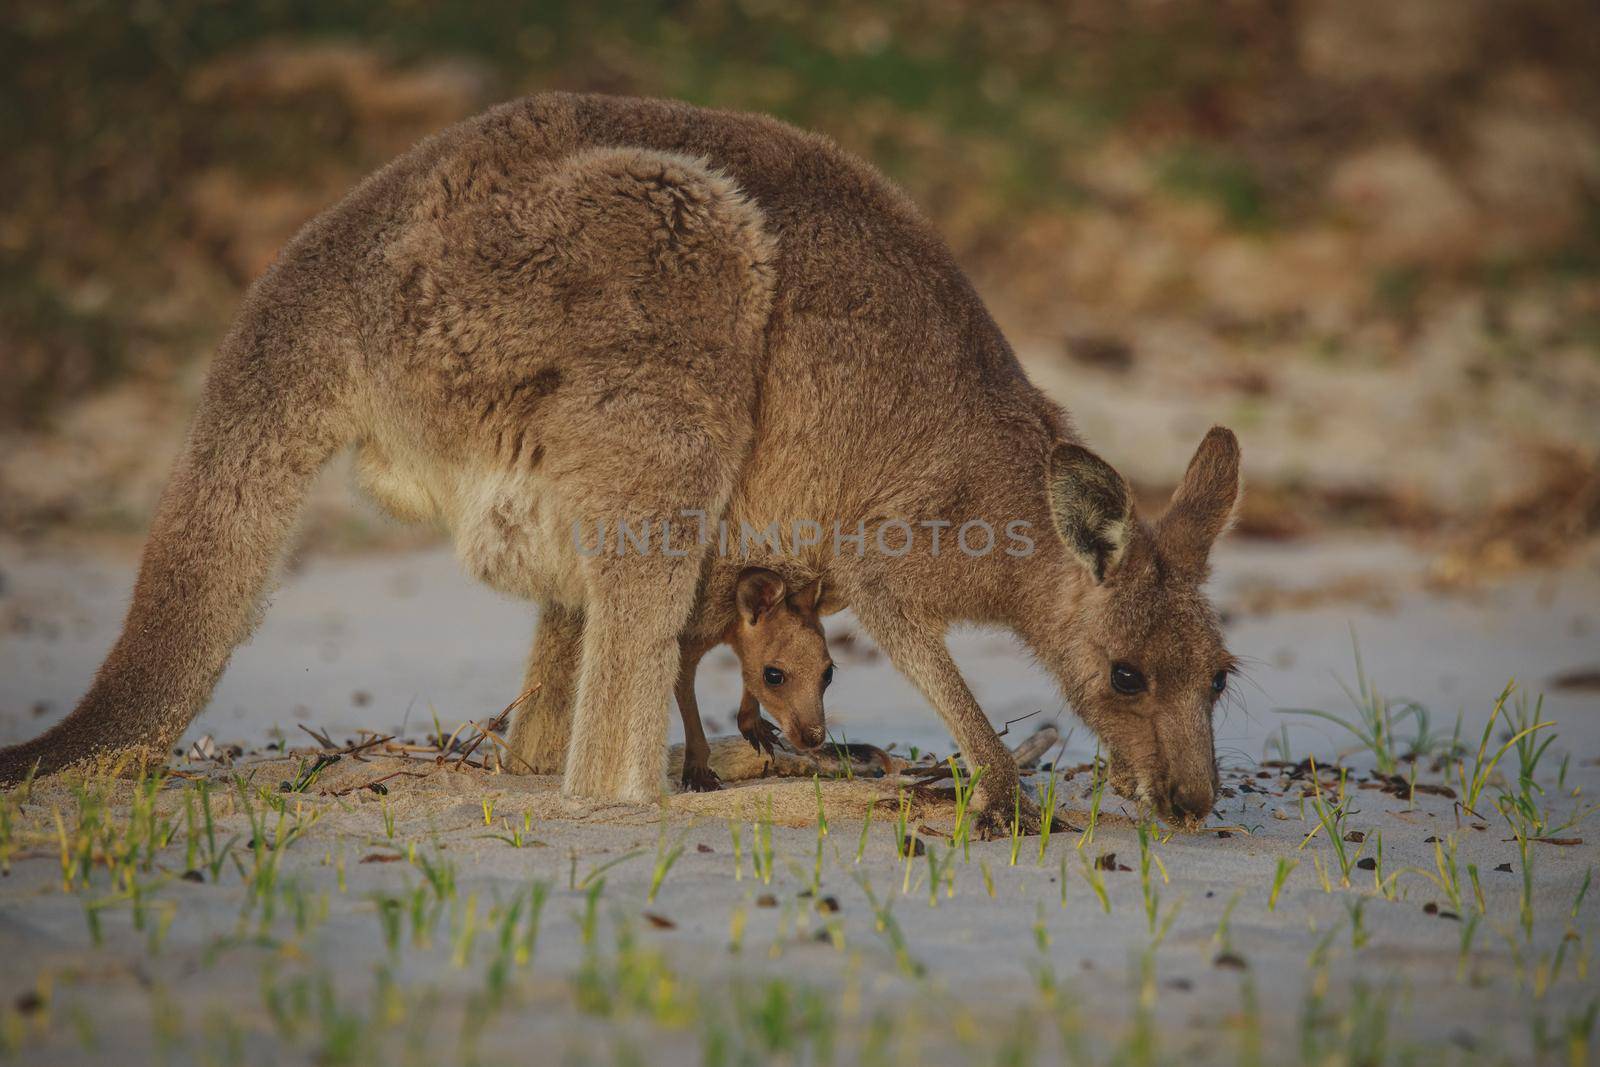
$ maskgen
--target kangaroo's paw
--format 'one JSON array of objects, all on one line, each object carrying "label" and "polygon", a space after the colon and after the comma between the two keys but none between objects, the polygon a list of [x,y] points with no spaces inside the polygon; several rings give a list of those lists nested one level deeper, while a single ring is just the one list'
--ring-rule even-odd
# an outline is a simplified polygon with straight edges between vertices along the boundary
[{"label": "kangaroo's paw", "polygon": [[[1040,834],[1042,827],[1042,815],[1037,803],[1024,796],[1018,805],[1010,797],[1003,803],[996,802],[977,810],[969,810],[967,817],[970,821],[970,833],[973,838],[980,841],[1010,838],[1014,832],[1021,836],[1034,836]],[[1052,826],[1060,826],[1062,822],[1059,813]]]},{"label": "kangaroo's paw", "polygon": [[711,792],[720,790],[722,786],[720,777],[707,765],[691,766],[686,762],[682,775],[682,785],[686,791],[697,792]]},{"label": "kangaroo's paw", "polygon": [[764,752],[770,756],[774,754],[775,747],[781,743],[781,733],[773,724],[758,715],[752,724],[740,723],[739,728],[741,734],[757,752]]}]

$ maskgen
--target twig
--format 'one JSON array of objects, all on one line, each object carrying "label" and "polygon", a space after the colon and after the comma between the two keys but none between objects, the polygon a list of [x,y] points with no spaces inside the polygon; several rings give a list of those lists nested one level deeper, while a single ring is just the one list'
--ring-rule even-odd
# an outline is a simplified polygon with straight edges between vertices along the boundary
[{"label": "twig", "polygon": [[[482,731],[468,746],[463,749],[456,763],[456,766],[467,765],[468,757],[472,755],[487,737],[503,728],[505,721],[514,709],[539,689],[540,685],[536,685],[517,697],[486,725],[470,724]],[[438,757],[442,761],[448,752],[448,748]],[[461,728],[457,728],[456,734],[460,733]]]},{"label": "twig", "polygon": [[1010,726],[1015,723],[1020,722],[1037,715],[1042,714],[1042,709],[1038,709],[1025,715],[1005,722],[1001,730],[997,732],[996,737],[1002,737],[1008,734]]},{"label": "twig", "polygon": [[511,751],[507,742],[496,735],[491,734],[490,739],[505,756],[521,764],[527,773],[536,773],[533,767],[527,760]]},{"label": "twig", "polygon": [[432,772],[418,772],[400,769],[370,781],[336,790],[324,790],[325,795],[338,796],[343,796],[359,790],[370,789],[374,786],[400,776],[406,776],[420,778],[428,778]]},{"label": "twig", "polygon": [[306,733],[321,745],[325,749],[331,750],[338,747],[334,743],[325,733],[319,732],[308,726],[303,724],[297,724],[299,729]]},{"label": "twig", "polygon": [[382,735],[374,734],[365,740],[351,743],[342,747],[336,745],[325,733],[316,731],[304,724],[297,724],[299,728],[305,732],[320,744],[329,754],[351,755],[359,761],[366,762],[359,754],[376,746],[393,740],[395,735]]}]

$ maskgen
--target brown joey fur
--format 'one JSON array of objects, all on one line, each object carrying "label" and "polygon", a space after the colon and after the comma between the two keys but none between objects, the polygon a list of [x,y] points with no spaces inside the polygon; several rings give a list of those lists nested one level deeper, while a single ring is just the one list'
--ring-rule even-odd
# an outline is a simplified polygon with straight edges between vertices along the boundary
[{"label": "brown joey fur", "polygon": [[736,587],[736,616],[714,642],[698,639],[682,643],[676,696],[686,736],[682,780],[685,787],[702,792],[718,789],[721,783],[709,766],[709,749],[697,705],[694,686],[697,664],[716,644],[730,644],[739,659],[744,689],[737,715],[738,730],[755,749],[771,754],[778,735],[771,724],[760,716],[762,705],[775,717],[793,747],[804,752],[819,747],[826,738],[824,695],[833,678],[834,668],[820,620],[822,584],[819,580],[792,592],[778,573],[754,566],[740,573]]},{"label": "brown joey fur", "polygon": [[[233,647],[246,636],[312,474],[339,447],[357,446],[367,489],[396,514],[443,522],[472,574],[543,605],[528,678],[540,687],[515,724],[510,745],[528,768],[563,772],[567,795],[648,803],[663,790],[667,707],[685,643],[715,639],[733,618],[737,575],[754,562],[791,577],[820,577],[939,712],[969,764],[985,767],[974,808],[992,825],[1011,813],[1016,767],[946,651],[945,632],[956,621],[1003,626],[1021,635],[1108,744],[1121,783],[1170,814],[1203,816],[1214,794],[1208,713],[1214,673],[1229,664],[1201,590],[1205,555],[1237,495],[1237,447],[1227,430],[1208,435],[1167,515],[1151,526],[1136,516],[1122,480],[1082,448],[1064,411],[1035,388],[932,226],[877,172],[824,139],[766,118],[638,99],[550,94],[514,101],[438,134],[375,174],[298,235],[254,287],[218,356],[188,442],[156,517],[125,628],[89,691],[68,719],[39,739],[0,753],[4,781],[127,748],[162,756],[203,706]],[[754,559],[694,540],[673,552],[582,552],[571,525],[681,523],[685,511],[756,528],[803,519],[865,536],[865,546],[787,543]],[[951,552],[949,535],[971,520],[1027,523],[1032,551]],[[875,550],[874,537],[897,522],[950,521],[942,554],[922,535],[902,554]],[[1109,687],[1116,656],[1142,670],[1148,688],[1126,698]]]}]

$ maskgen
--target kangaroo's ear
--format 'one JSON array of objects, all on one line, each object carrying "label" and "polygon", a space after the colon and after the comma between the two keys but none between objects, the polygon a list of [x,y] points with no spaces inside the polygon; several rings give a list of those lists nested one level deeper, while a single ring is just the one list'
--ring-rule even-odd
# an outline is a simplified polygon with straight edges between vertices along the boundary
[{"label": "kangaroo's ear", "polygon": [[1057,443],[1050,457],[1048,495],[1053,522],[1066,547],[1098,581],[1103,581],[1121,561],[1132,532],[1133,496],[1125,480],[1112,468],[1092,452],[1076,444]]},{"label": "kangaroo's ear", "polygon": [[784,600],[786,588],[783,578],[775,572],[765,568],[751,567],[741,572],[737,581],[736,594],[736,605],[743,620],[752,626]]},{"label": "kangaroo's ear", "polygon": [[1200,444],[1156,529],[1156,538],[1163,555],[1173,567],[1193,573],[1205,571],[1212,544],[1231,523],[1240,493],[1240,448],[1235,434],[1225,427],[1213,427]]}]

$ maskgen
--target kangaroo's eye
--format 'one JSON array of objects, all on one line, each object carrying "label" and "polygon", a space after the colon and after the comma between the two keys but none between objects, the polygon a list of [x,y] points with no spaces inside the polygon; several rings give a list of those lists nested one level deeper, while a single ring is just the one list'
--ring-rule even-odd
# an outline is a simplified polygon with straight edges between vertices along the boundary
[{"label": "kangaroo's eye", "polygon": [[835,667],[830,664],[824,671],[822,675],[822,684],[825,688],[830,685],[834,677]]},{"label": "kangaroo's eye", "polygon": [[1226,689],[1227,681],[1227,671],[1219,671],[1214,674],[1211,684],[1214,693],[1221,694]]},{"label": "kangaroo's eye", "polygon": [[786,675],[781,669],[769,666],[764,668],[763,673],[763,679],[768,686],[775,687],[781,686],[786,681]]},{"label": "kangaroo's eye", "polygon": [[1144,691],[1147,687],[1146,677],[1137,669],[1125,663],[1117,663],[1112,665],[1111,678],[1112,687],[1118,692],[1125,695],[1133,695]]}]

